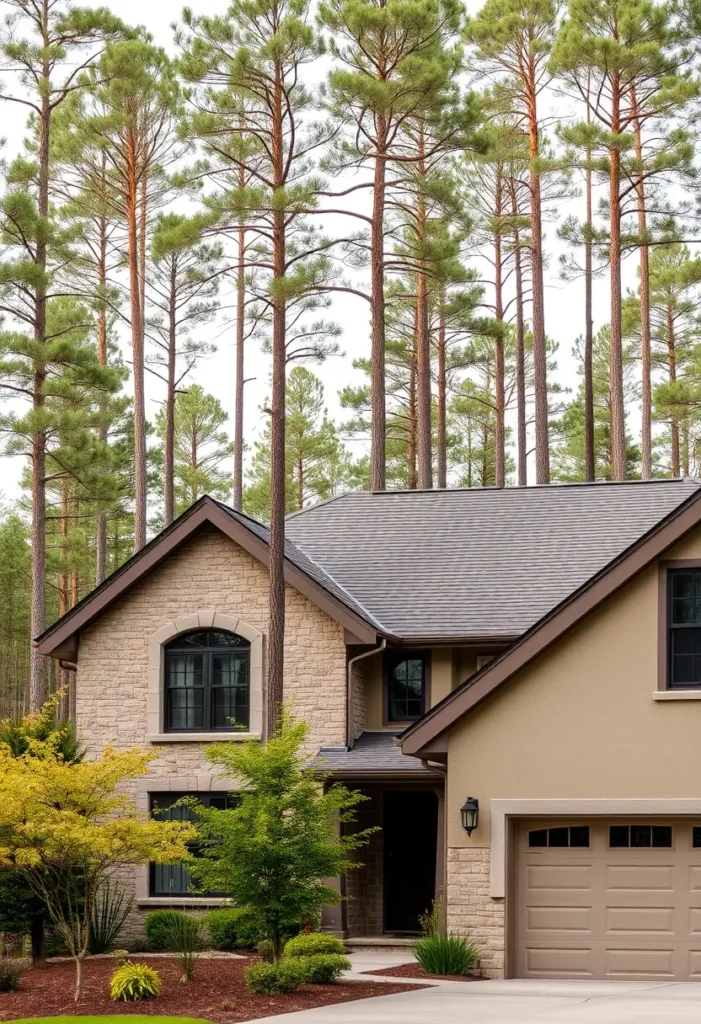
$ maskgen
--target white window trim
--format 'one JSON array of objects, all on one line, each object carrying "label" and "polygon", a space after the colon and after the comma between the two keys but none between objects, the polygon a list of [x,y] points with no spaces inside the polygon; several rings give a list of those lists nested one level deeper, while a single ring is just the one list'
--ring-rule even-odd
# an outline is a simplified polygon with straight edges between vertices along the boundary
[{"label": "white window trim", "polygon": [[[219,612],[214,609],[205,609],[186,615],[180,616],[158,629],[148,638],[148,668],[147,729],[149,742],[156,743],[188,742],[193,743],[261,738],[263,725],[263,633],[240,618]],[[164,726],[164,646],[178,635],[198,628],[207,629],[221,629],[237,634],[250,642],[249,680],[250,688],[250,718],[248,731],[185,733],[166,732]]]},{"label": "white window trim", "polygon": [[506,888],[507,829],[508,819],[512,817],[551,817],[558,816],[575,817],[618,816],[683,817],[687,816],[701,818],[701,798],[644,799],[616,799],[601,798],[597,799],[492,799],[491,806],[490,897],[504,899]]}]

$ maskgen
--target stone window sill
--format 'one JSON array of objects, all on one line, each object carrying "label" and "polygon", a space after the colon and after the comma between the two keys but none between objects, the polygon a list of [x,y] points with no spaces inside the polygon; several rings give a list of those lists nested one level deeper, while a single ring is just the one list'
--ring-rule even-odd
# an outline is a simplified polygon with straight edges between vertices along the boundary
[{"label": "stone window sill", "polygon": [[136,904],[140,907],[150,908],[167,907],[165,908],[182,907],[188,908],[203,907],[212,907],[221,906],[229,902],[226,898],[222,897],[144,897],[136,900]]},{"label": "stone window sill", "polygon": [[699,689],[687,689],[671,690],[653,691],[653,699],[657,701],[692,700],[701,700],[701,688]]},{"label": "stone window sill", "polygon": [[224,742],[228,741],[241,742],[252,739],[260,740],[260,733],[240,732],[223,733],[201,732],[193,732],[191,733],[166,733],[148,734],[148,742],[156,744],[181,743]]}]

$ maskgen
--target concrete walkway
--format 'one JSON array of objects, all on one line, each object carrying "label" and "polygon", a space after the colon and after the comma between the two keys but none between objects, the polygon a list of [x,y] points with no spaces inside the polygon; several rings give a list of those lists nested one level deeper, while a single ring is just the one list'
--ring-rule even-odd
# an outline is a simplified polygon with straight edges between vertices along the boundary
[{"label": "concrete walkway", "polygon": [[[362,1000],[260,1019],[258,1024],[654,1024],[701,1024],[701,984],[650,982],[591,982],[511,980],[507,981],[435,982],[430,987],[400,994]],[[377,970],[407,961],[406,955],[373,952],[352,954],[353,970],[348,977],[359,978],[362,971]],[[366,974],[362,980],[372,980]]]}]

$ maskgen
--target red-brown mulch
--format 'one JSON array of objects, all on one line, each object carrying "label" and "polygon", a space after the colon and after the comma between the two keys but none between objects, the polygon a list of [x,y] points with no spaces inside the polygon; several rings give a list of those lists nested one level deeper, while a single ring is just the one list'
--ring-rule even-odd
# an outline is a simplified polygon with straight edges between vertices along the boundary
[{"label": "red-brown mulch", "polygon": [[[114,1002],[109,997],[109,980],[116,966],[111,958],[87,959],[84,969],[84,996],[79,1004],[73,1002],[75,964],[65,961],[31,969],[24,975],[17,991],[0,994],[0,1020],[12,1020],[37,1016],[137,1014],[186,1016],[208,1020],[215,1024],[226,1024],[325,1005],[413,990],[417,985],[351,981],[340,982],[332,985],[305,985],[296,993],[271,996],[250,994],[245,987],[243,969],[254,961],[243,959],[199,959],[193,982],[182,984],[177,964],[173,959],[148,957],[142,961],[157,969],[162,979],[162,996],[134,1003]],[[131,958],[138,963],[138,953]]]},{"label": "red-brown mulch", "polygon": [[373,975],[386,976],[402,978],[413,978],[433,980],[443,980],[467,982],[481,981],[485,979],[471,975],[439,975],[427,973],[417,962],[401,965],[380,970],[367,971],[362,973]]}]

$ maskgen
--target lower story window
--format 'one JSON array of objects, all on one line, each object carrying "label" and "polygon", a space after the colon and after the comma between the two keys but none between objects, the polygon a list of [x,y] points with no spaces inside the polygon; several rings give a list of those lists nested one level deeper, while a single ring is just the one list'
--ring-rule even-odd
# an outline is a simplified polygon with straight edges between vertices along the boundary
[{"label": "lower story window", "polygon": [[[165,793],[150,795],[150,810],[152,815],[162,820],[175,821],[196,821],[196,817],[189,806],[179,802],[185,797],[195,797],[204,806],[225,810],[235,805],[237,799],[234,794]],[[183,864],[154,864],[150,864],[149,877],[149,895],[153,897],[190,896],[191,874]],[[195,857],[199,855],[199,844],[194,841],[188,845],[189,852]],[[220,893],[209,893],[214,896],[225,895]]]}]

